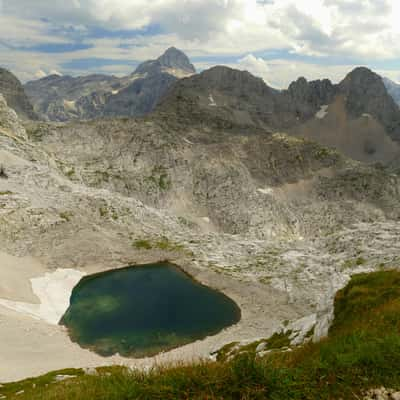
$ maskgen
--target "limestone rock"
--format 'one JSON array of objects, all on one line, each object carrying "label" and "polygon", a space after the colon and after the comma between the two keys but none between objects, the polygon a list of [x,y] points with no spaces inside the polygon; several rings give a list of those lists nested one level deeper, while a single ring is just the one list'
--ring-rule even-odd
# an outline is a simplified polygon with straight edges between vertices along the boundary
[{"label": "limestone rock", "polygon": [[21,123],[16,112],[9,107],[6,100],[0,92],[0,130],[3,130],[3,135],[6,134],[10,137],[17,137],[23,139],[27,138],[25,129]]},{"label": "limestone rock", "polygon": [[37,119],[37,115],[35,113],[31,104],[28,99],[20,82],[12,73],[5,69],[0,68],[0,92],[4,97],[9,107],[15,110],[15,111],[21,118],[28,119]]},{"label": "limestone rock", "polygon": [[346,96],[346,107],[351,116],[357,117],[363,114],[369,114],[375,117],[378,121],[382,123],[390,137],[398,141],[400,140],[400,109],[388,93],[381,77],[367,68],[359,67],[350,72],[342,82],[338,86],[340,93]]}]

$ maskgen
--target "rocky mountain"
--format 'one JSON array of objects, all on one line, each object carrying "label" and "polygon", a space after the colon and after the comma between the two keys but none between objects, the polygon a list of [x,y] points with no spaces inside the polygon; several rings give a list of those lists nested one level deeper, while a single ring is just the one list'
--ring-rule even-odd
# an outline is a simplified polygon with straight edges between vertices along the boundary
[{"label": "rocky mountain", "polygon": [[[56,124],[51,122],[21,121],[0,97],[0,226],[0,264],[0,297],[3,305],[17,302],[16,309],[0,308],[0,343],[7,343],[1,354],[9,361],[0,367],[0,379],[16,380],[42,372],[76,366],[100,365],[105,360],[70,342],[65,330],[24,314],[21,302],[37,303],[39,298],[33,297],[29,278],[49,275],[57,269],[92,273],[125,266],[168,259],[205,284],[229,294],[242,309],[242,319],[237,325],[201,342],[158,356],[157,362],[207,357],[212,350],[232,342],[270,336],[288,321],[318,322],[318,337],[327,332],[332,316],[332,304],[336,291],[344,286],[354,273],[396,266],[400,261],[400,176],[387,167],[354,160],[333,149],[301,136],[300,128],[310,124],[310,131],[325,134],[340,122],[352,134],[351,124],[374,123],[385,131],[394,114],[389,100],[378,110],[370,110],[368,100],[352,98],[353,91],[365,92],[352,86],[371,81],[379,90],[379,83],[370,71],[357,71],[340,85],[332,85],[328,81],[306,82],[302,78],[285,91],[279,93],[248,73],[218,67],[175,83],[156,112],[141,118],[112,118]],[[116,357],[112,362],[151,367],[151,360],[129,360]],[[297,137],[276,131],[293,129]],[[357,114],[371,111],[371,117]]]},{"label": "rocky mountain", "polygon": [[146,114],[152,110],[159,99],[172,84],[178,79],[195,73],[195,69],[185,54],[177,49],[172,47],[156,60],[147,61],[139,65],[131,75],[120,78],[104,75],[90,75],[82,77],[77,77],[52,75],[39,80],[26,83],[24,87],[37,112],[45,119],[56,121],[65,121],[73,119],[90,119],[107,116],[138,116]]},{"label": "rocky mountain", "polygon": [[37,119],[37,116],[33,110],[33,108],[25,93],[23,88],[19,80],[12,73],[5,69],[0,68],[0,94],[2,94],[6,100],[9,106],[15,110],[19,115],[21,117],[25,119]]},{"label": "rocky mountain", "polygon": [[392,96],[396,103],[400,106],[400,84],[397,83],[387,78],[383,78],[383,80],[387,90],[391,96]]},{"label": "rocky mountain", "polygon": [[366,68],[357,68],[349,73],[341,83],[334,85],[328,79],[308,82],[302,77],[291,84],[287,90],[277,91],[267,86],[264,81],[246,72],[234,70],[226,67],[215,67],[196,75],[180,80],[167,93],[158,106],[157,110],[160,115],[173,113],[178,116],[179,124],[190,125],[207,125],[211,128],[252,133],[259,131],[275,132],[284,131],[296,136],[313,139],[325,145],[334,147],[351,157],[359,160],[389,162],[400,153],[400,110],[387,91],[381,77]]}]

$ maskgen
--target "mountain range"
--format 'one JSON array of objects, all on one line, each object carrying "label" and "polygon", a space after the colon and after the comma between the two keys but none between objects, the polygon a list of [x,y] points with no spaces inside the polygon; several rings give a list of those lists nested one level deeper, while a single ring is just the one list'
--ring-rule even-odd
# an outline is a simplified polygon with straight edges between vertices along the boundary
[{"label": "mountain range", "polygon": [[271,133],[279,131],[314,140],[324,145],[336,148],[349,157],[362,161],[390,163],[400,157],[400,109],[394,100],[399,99],[400,86],[364,67],[355,68],[339,84],[333,84],[329,79],[309,81],[302,77],[291,83],[287,90],[277,90],[268,86],[263,80],[252,75],[248,72],[221,66],[214,67],[197,74],[189,59],[182,51],[171,46],[160,58],[141,63],[131,75],[122,78],[104,75],[92,75],[77,77],[53,75],[21,85],[13,75],[5,70],[0,73],[0,89],[10,105],[25,118],[59,121],[79,120],[125,116],[134,117],[146,115],[153,112],[169,124],[189,127],[206,125],[211,129],[249,133],[260,132]]},{"label": "mountain range", "polygon": [[400,109],[388,93],[380,76],[366,68],[357,68],[352,71],[338,84],[333,84],[327,79],[308,82],[303,77],[292,83],[287,90],[279,91],[269,87],[263,80],[248,73],[224,67],[217,66],[194,76],[181,80],[171,87],[156,109],[160,114],[175,115],[179,124],[189,126],[206,124],[215,129],[251,133],[256,131],[273,132],[287,132],[292,135],[315,140],[324,145],[335,147],[350,157],[364,161],[390,161],[399,154],[400,130]]},{"label": "mountain range", "polygon": [[36,111],[42,118],[53,121],[65,121],[73,119],[91,119],[100,117],[123,116],[140,116],[151,112],[158,100],[172,84],[180,78],[192,75],[196,72],[194,67],[185,54],[175,48],[171,47],[156,60],[147,61],[139,65],[133,73],[128,76],[120,78],[106,75],[90,75],[82,77],[51,75],[44,78],[26,83],[24,88]]}]

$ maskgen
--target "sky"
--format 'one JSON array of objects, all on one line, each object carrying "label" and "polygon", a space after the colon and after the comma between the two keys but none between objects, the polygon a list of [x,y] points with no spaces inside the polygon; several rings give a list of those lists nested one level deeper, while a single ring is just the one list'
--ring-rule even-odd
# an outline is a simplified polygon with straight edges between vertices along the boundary
[{"label": "sky", "polygon": [[188,55],[198,71],[217,65],[226,65],[249,72],[261,77],[273,87],[284,88],[301,75],[309,79],[328,78],[335,82],[340,81],[355,66],[364,65],[400,83],[400,1],[396,0],[0,0],[0,66],[11,70],[24,82],[54,73],[74,75],[85,75],[93,73],[113,74],[119,76],[130,74],[140,62],[156,58],[172,45],[180,49]]}]

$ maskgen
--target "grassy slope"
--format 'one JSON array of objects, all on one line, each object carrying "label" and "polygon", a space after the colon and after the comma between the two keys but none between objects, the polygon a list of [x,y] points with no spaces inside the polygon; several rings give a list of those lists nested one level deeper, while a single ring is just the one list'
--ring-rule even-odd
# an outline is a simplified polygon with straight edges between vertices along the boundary
[{"label": "grassy slope", "polygon": [[[316,344],[308,344],[289,353],[277,353],[263,359],[255,359],[254,353],[242,354],[232,361],[223,363],[209,363],[155,370],[148,374],[129,372],[122,368],[101,369],[98,376],[81,375],[81,371],[69,371],[81,376],[59,383],[51,383],[55,374],[4,386],[0,392],[7,395],[7,399],[32,400],[82,399],[87,400],[172,399],[277,399],[357,399],[365,389],[383,385],[400,391],[400,272],[388,271],[354,276],[347,287],[337,294],[335,305],[335,319],[328,339]],[[12,394],[22,389],[26,391],[16,397]]]}]

